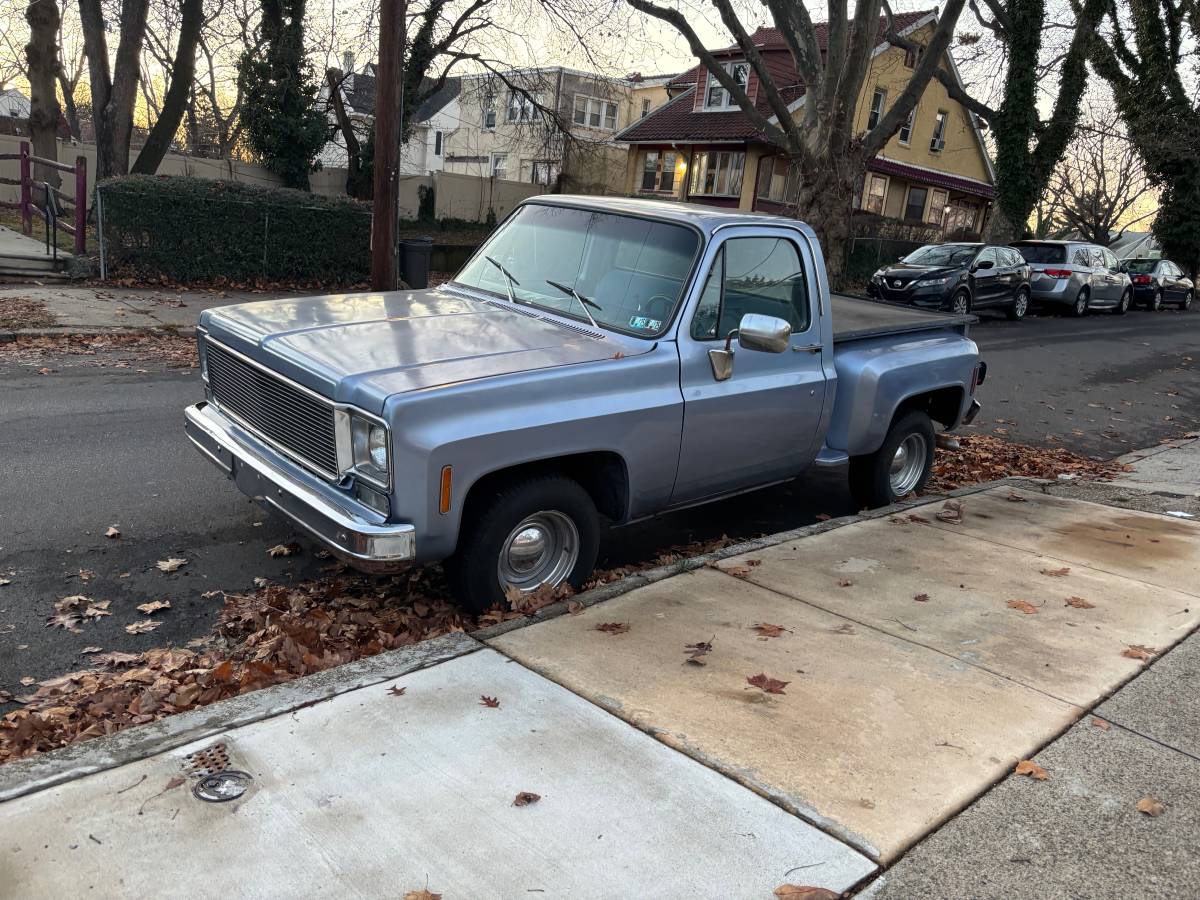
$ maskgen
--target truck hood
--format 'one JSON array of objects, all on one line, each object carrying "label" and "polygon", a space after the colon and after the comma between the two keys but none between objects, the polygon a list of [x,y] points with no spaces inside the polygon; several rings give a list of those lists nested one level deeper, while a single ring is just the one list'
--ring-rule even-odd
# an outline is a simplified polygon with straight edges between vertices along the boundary
[{"label": "truck hood", "polygon": [[199,319],[210,336],[259,363],[327,397],[380,414],[388,396],[479,379],[638,354],[650,350],[650,343],[597,330],[551,314],[501,301],[484,301],[443,289],[277,299],[206,310]]}]

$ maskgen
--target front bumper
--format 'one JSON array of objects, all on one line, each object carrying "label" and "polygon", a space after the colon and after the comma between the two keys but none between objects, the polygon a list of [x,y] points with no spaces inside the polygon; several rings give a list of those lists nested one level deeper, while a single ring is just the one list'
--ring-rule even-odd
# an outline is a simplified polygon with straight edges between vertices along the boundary
[{"label": "front bumper", "polygon": [[275,465],[237,436],[238,426],[207,402],[201,402],[185,409],[185,431],[197,449],[229,477],[241,491],[271,511],[279,515],[358,569],[373,572],[397,571],[411,563],[416,557],[416,534],[414,525],[372,521],[345,503],[325,495],[316,481],[305,473],[293,474]]},{"label": "front bumper", "polygon": [[949,299],[957,284],[940,285],[925,287],[918,282],[916,286],[907,286],[903,288],[893,288],[883,283],[870,281],[867,290],[869,296],[889,302],[929,309],[941,309],[949,307]]}]

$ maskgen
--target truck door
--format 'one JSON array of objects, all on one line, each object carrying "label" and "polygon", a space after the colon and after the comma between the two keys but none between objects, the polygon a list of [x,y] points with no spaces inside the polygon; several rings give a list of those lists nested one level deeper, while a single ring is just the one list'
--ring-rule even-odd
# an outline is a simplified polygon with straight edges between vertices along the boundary
[{"label": "truck door", "polygon": [[[784,229],[765,237],[760,229],[732,229],[710,256],[702,293],[690,317],[681,322],[678,341],[684,418],[679,467],[671,502],[678,504],[794,476],[811,461],[822,416],[825,390],[822,332],[812,255],[801,250],[800,235]],[[722,380],[708,352],[724,348],[724,339],[749,312],[785,319],[793,329],[787,349],[780,353],[744,349],[733,339],[732,373]]]}]

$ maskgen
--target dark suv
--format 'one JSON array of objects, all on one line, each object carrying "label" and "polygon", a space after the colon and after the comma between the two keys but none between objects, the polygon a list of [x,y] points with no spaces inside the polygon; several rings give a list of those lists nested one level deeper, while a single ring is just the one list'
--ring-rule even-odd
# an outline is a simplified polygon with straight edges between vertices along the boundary
[{"label": "dark suv", "polygon": [[1009,319],[1015,321],[1024,317],[1029,305],[1031,268],[1017,251],[1007,247],[986,245],[981,243],[952,243],[922,246],[896,263],[876,271],[868,284],[868,295],[878,299],[965,314],[980,308],[1003,307]]},{"label": "dark suv", "polygon": [[1164,259],[1129,259],[1124,262],[1132,282],[1135,302],[1155,311],[1161,310],[1165,303],[1175,303],[1185,310],[1190,308],[1194,291],[1194,284],[1175,263]]}]

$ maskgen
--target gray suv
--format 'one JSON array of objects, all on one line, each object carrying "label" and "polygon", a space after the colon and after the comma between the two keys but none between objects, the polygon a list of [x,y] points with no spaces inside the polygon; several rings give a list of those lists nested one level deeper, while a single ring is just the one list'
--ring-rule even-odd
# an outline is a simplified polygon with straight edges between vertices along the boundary
[{"label": "gray suv", "polygon": [[1031,266],[1031,299],[1036,305],[1055,304],[1068,307],[1072,315],[1081,316],[1092,310],[1109,310],[1121,316],[1127,312],[1133,300],[1133,289],[1130,277],[1111,250],[1094,244],[1070,241],[1032,240],[1015,242],[1011,246],[1018,250]]}]

